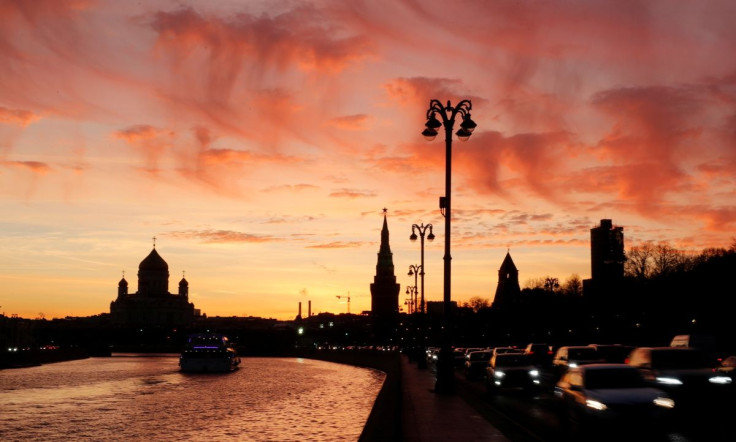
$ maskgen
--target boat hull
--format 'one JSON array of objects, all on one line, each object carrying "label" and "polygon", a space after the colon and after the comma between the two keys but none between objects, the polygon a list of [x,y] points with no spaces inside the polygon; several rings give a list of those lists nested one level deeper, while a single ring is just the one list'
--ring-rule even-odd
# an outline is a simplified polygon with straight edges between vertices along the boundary
[{"label": "boat hull", "polygon": [[215,373],[230,372],[236,370],[241,362],[236,350],[228,343],[227,337],[219,334],[195,334],[188,337],[188,344],[182,352],[179,361],[180,371],[184,372],[199,373]]}]

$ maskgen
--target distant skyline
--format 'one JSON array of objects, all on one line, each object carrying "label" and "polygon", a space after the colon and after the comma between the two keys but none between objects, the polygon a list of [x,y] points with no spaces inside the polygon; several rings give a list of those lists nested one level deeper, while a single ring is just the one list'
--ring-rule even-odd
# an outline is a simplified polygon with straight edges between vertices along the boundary
[{"label": "distant skyline", "polygon": [[500,266],[509,248],[522,283],[542,276],[590,278],[590,229],[606,218],[623,227],[626,249],[649,239],[692,251],[732,245],[736,230],[736,19],[736,3],[730,0],[572,1],[293,1],[224,1],[0,0],[0,312],[28,317],[84,316],[108,312],[123,271],[135,292],[138,266],[154,245],[169,265],[171,292],[185,270],[192,303],[208,315],[295,318],[299,302],[312,301],[312,312],[347,313],[347,294],[353,314],[369,309],[384,207],[388,208],[390,245],[403,304],[410,265],[420,263],[419,241],[409,241],[412,223],[433,223],[436,241],[425,243],[427,301],[442,301],[443,225],[437,199],[444,193],[444,144],[441,136],[429,143],[422,138],[428,101],[472,99],[476,131],[468,142],[453,141],[452,299],[462,303],[474,295],[493,300]]}]

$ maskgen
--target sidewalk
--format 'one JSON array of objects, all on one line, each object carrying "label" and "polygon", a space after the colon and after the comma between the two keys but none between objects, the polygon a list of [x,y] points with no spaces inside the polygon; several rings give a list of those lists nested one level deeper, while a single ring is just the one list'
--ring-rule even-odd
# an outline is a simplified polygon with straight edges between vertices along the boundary
[{"label": "sidewalk", "polygon": [[433,392],[435,380],[434,373],[429,369],[417,369],[416,364],[410,364],[407,357],[401,356],[402,382],[402,432],[403,440],[415,442],[438,441],[479,441],[508,442],[509,440],[461,398],[455,395],[438,395]]}]

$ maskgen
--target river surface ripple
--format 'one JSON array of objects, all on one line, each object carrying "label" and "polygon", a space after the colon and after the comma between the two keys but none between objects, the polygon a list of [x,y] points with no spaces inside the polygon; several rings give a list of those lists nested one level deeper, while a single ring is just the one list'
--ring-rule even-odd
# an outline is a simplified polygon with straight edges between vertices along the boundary
[{"label": "river surface ripple", "polygon": [[108,358],[93,358],[11,370],[0,370],[0,441],[107,440],[168,440],[309,441],[353,441],[358,440],[386,374],[376,370],[300,358],[242,358],[241,369],[225,374],[186,374],[178,372],[178,355],[135,355],[115,354]]}]

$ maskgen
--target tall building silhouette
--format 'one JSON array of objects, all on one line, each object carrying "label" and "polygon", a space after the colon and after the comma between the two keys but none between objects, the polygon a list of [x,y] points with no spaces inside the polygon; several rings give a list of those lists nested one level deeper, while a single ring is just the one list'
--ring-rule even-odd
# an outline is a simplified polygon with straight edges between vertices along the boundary
[{"label": "tall building silhouette", "polygon": [[520,288],[518,271],[510,255],[510,251],[508,251],[498,271],[498,283],[494,298],[492,305],[493,308],[500,308],[519,303],[521,290]]},{"label": "tall building silhouette", "polygon": [[611,219],[602,219],[598,226],[591,228],[591,278],[584,281],[584,296],[589,297],[607,297],[613,294],[620,288],[624,275],[624,265],[625,259],[623,226],[614,226]]},{"label": "tall building silhouette", "polygon": [[396,281],[396,277],[394,273],[394,265],[389,243],[389,233],[386,213],[388,209],[384,209],[384,215],[383,226],[381,232],[381,239],[376,268],[376,273],[374,277],[374,282],[370,284],[371,298],[371,312],[374,319],[375,330],[378,338],[383,339],[390,338],[392,328],[394,328],[398,318],[398,312],[400,285]]},{"label": "tall building silhouette", "polygon": [[174,294],[168,292],[169,278],[169,271],[168,264],[158,253],[154,245],[153,251],[139,263],[138,278],[138,291],[132,294],[128,293],[128,283],[124,276],[119,282],[117,298],[110,305],[111,321],[116,324],[127,325],[153,325],[176,326],[188,325],[193,322],[195,314],[194,304],[188,300],[189,288],[189,283],[183,276],[179,283],[178,293]]}]

